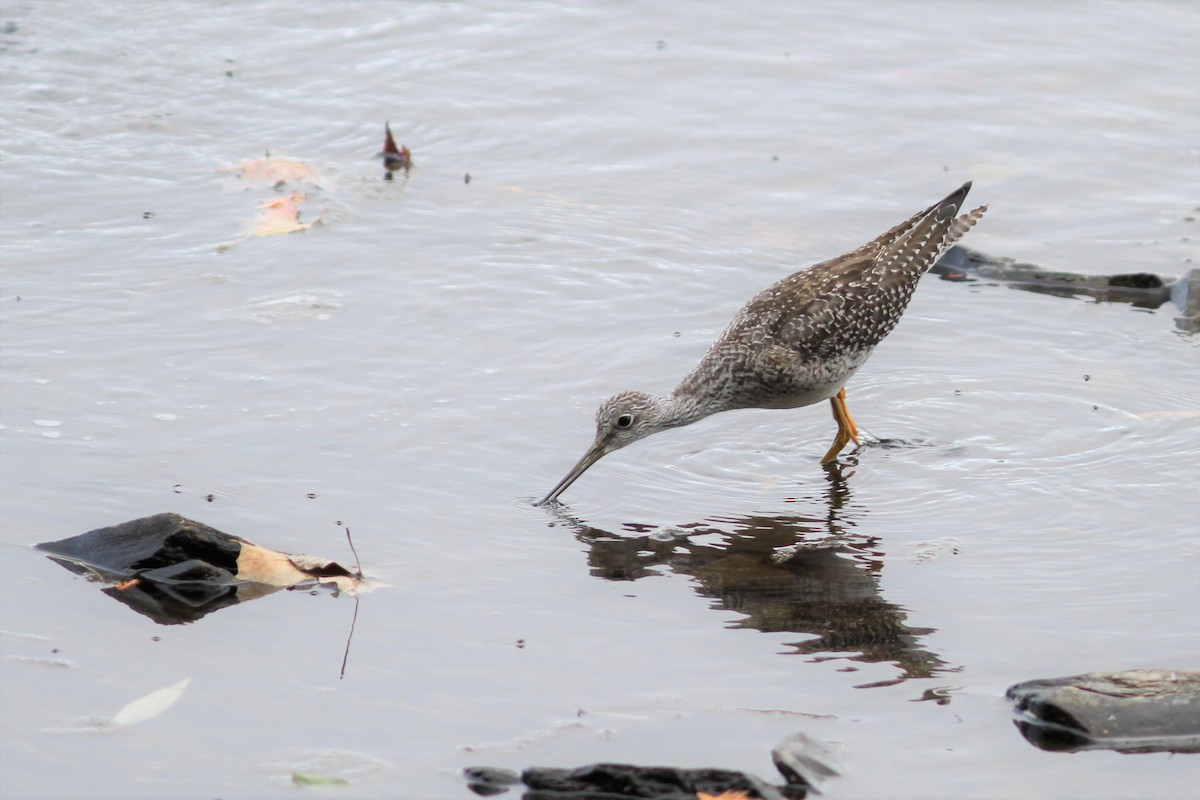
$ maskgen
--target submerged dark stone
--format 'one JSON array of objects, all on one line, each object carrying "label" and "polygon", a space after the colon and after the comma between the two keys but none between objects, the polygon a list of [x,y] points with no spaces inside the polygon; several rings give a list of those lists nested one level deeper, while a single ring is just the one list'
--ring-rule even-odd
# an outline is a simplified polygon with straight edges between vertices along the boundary
[{"label": "submerged dark stone", "polygon": [[[93,531],[65,539],[38,544],[36,549],[43,550],[73,571],[95,575],[106,580],[125,580],[147,573],[153,578],[188,582],[235,583],[237,561],[244,540],[174,513],[161,513]],[[199,570],[188,577],[187,568]]]},{"label": "submerged dark stone", "polygon": [[319,584],[322,580],[355,579],[360,577],[336,562],[267,550],[245,540],[174,513],[162,513],[87,532],[70,538],[38,544],[37,548],[68,570],[111,585],[101,591],[160,624],[190,623],[220,608],[254,599],[286,587]]},{"label": "submerged dark stone", "polygon": [[1027,740],[1043,750],[1072,751],[1091,749],[1110,749],[1128,753],[1157,752],[1200,753],[1200,672],[1144,669],[1027,681],[1010,687],[1006,693],[1017,713],[1016,725]]},{"label": "submerged dark stone", "polygon": [[503,793],[516,784],[520,783],[521,779],[517,773],[510,770],[488,767],[470,767],[463,770],[467,780],[469,788],[478,795],[487,797]]},{"label": "submerged dark stone", "polygon": [[529,790],[524,796],[528,800],[607,800],[611,798],[660,798],[664,800],[694,800],[699,792],[717,795],[728,792],[746,792],[748,797],[769,800],[804,798],[804,790],[799,787],[799,794],[770,787],[759,779],[741,772],[719,769],[688,769],[620,764],[594,764],[574,769],[532,768],[523,771],[521,778]]},{"label": "submerged dark stone", "polygon": [[193,622],[212,612],[248,599],[237,578],[237,562],[244,540],[173,513],[162,513],[91,531],[62,540],[42,543],[35,546],[68,570],[95,580],[118,584],[102,589],[103,593],[159,624],[169,625]]},{"label": "submerged dark stone", "polygon": [[798,732],[786,738],[773,748],[772,757],[787,783],[781,786],[774,786],[749,773],[717,768],[682,768],[609,763],[598,763],[576,768],[528,768],[518,777],[511,771],[487,767],[471,767],[463,771],[469,787],[478,794],[488,796],[501,793],[518,783],[525,785],[521,800],[628,800],[632,798],[652,798],[656,800],[695,800],[699,793],[715,796],[731,793],[743,793],[748,800],[803,800],[810,790],[817,790],[825,779],[840,774],[829,745]]},{"label": "submerged dark stone", "polygon": [[1200,269],[1193,269],[1178,279],[1165,279],[1155,274],[1138,272],[1103,275],[1093,275],[1051,270],[1010,258],[990,256],[962,246],[954,246],[930,271],[948,280],[958,281],[983,279],[1003,282],[1015,288],[1066,297],[1088,296],[1102,302],[1126,302],[1137,308],[1155,309],[1172,302],[1182,314],[1174,320],[1179,329],[1189,332],[1200,330]]}]

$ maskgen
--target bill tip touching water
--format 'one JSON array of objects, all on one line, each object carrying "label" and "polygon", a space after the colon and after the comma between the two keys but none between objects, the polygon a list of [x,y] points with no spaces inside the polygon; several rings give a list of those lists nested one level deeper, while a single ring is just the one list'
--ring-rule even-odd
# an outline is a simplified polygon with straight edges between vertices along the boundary
[{"label": "bill tip touching water", "polygon": [[687,425],[718,412],[742,408],[794,409],[829,399],[838,430],[821,463],[831,463],[849,442],[859,443],[858,431],[846,405],[845,385],[898,322],[921,276],[984,215],[986,205],[958,214],[972,185],[970,180],[949,195],[853,251],[795,272],[763,290],[743,307],[697,365],[668,396],[626,391],[610,397],[597,409],[595,441],[571,469],[536,506],[552,503],[600,458],[656,432]]}]

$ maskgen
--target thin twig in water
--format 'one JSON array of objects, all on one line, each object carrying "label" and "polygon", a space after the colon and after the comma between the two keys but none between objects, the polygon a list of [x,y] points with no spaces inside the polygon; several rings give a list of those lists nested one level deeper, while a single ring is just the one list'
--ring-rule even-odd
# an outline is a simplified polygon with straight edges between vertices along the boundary
[{"label": "thin twig in water", "polygon": [[348,543],[349,546],[356,560],[356,569],[357,577],[362,577],[361,561],[353,544],[349,528],[346,526],[345,531]]},{"label": "thin twig in water", "polygon": [[354,634],[359,606],[359,598],[356,593],[354,597],[355,606],[350,630],[345,647],[343,660],[339,676],[339,680],[344,679],[348,658],[350,643]]}]

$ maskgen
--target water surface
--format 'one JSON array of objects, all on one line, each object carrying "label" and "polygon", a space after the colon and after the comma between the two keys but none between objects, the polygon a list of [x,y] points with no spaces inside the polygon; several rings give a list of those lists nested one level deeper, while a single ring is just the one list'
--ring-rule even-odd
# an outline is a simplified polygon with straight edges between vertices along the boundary
[{"label": "water surface", "polygon": [[[565,494],[559,512],[531,508],[591,442],[595,404],[618,389],[670,390],[751,294],[796,268],[853,248],[969,179],[991,211],[966,242],[979,250],[1073,272],[1185,274],[1195,258],[1200,16],[1192,4],[866,4],[844,7],[373,3],[313,7],[270,1],[221,7],[185,2],[8,5],[3,17],[2,404],[1,790],[6,797],[265,797],[291,795],[294,770],[349,777],[343,796],[463,798],[462,766],[575,766],[599,760],[735,768],[773,777],[769,747],[795,730],[840,745],[846,774],[827,788],[835,797],[1182,797],[1200,778],[1195,758],[1037,752],[1016,734],[1002,691],[1016,681],[1096,670],[1198,666],[1198,343],[1158,311],[926,278],[902,323],[848,388],[861,427],[908,446],[866,449],[830,473],[817,464],[834,432],[827,408],[728,413],[608,456]],[[345,679],[337,677],[354,608],[352,599],[281,592],[184,626],[158,627],[32,551],[31,545],[169,509],[278,549],[352,560],[343,535],[349,526],[365,570],[391,586],[362,598]],[[322,222],[304,233],[236,240],[276,188],[237,177],[233,165],[269,154],[310,164],[303,218]],[[186,694],[162,716],[122,730],[103,723],[130,700],[191,676]],[[386,119],[417,161],[408,179],[384,182],[375,154]]]}]

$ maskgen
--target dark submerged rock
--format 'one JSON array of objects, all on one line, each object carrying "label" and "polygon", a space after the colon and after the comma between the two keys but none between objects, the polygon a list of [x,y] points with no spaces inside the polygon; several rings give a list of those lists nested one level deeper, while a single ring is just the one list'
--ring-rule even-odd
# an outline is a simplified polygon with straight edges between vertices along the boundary
[{"label": "dark submerged rock", "polygon": [[483,796],[500,794],[519,782],[526,787],[521,800],[628,800],[632,798],[653,798],[657,800],[693,800],[702,792],[712,796],[740,792],[752,800],[803,800],[810,790],[817,791],[826,778],[840,774],[829,745],[798,732],[782,740],[772,751],[773,760],[787,782],[784,786],[773,786],[751,774],[718,768],[682,768],[609,763],[598,763],[576,768],[528,768],[519,777],[511,771],[487,767],[472,767],[464,770],[469,789]]},{"label": "dark submerged rock", "polygon": [[1200,753],[1200,672],[1143,669],[1027,681],[1010,687],[1005,696],[1013,702],[1017,717],[1014,722],[1026,739],[1041,749],[1059,751],[1110,749],[1127,753],[1159,752]]},{"label": "dark submerged rock", "polygon": [[594,764],[574,769],[530,768],[522,773],[521,780],[530,789],[524,796],[525,800],[606,800],[618,798],[660,798],[664,800],[694,800],[700,791],[716,796],[726,792],[745,792],[751,798],[766,800],[795,800],[806,796],[802,787],[798,794],[773,788],[756,777],[736,771],[717,769],[688,769],[620,764]]},{"label": "dark submerged rock", "polygon": [[244,540],[173,513],[161,513],[52,542],[39,543],[36,547],[73,571],[111,581],[126,580],[139,576],[177,581],[188,579],[188,570],[196,570],[192,577],[198,581],[229,584],[236,582],[237,562]]},{"label": "dark submerged rock", "polygon": [[268,550],[248,541],[174,513],[160,513],[35,546],[65,568],[92,580],[113,584],[101,591],[161,625],[191,623],[216,610],[263,596],[286,587],[315,586],[327,581],[362,578],[336,562]]},{"label": "dark submerged rock", "polygon": [[1179,279],[1164,278],[1150,273],[1121,273],[1109,275],[1091,275],[1051,270],[1010,258],[990,256],[962,246],[954,246],[930,271],[948,280],[963,281],[983,279],[1003,282],[1015,288],[1066,297],[1088,296],[1102,302],[1124,302],[1138,308],[1156,309],[1168,303],[1173,303],[1183,315],[1174,319],[1177,327],[1186,332],[1200,331],[1200,269],[1192,269]]},{"label": "dark submerged rock", "polygon": [[521,781],[520,775],[510,770],[488,767],[470,767],[463,770],[467,780],[469,788],[478,795],[487,797],[503,793]]}]

